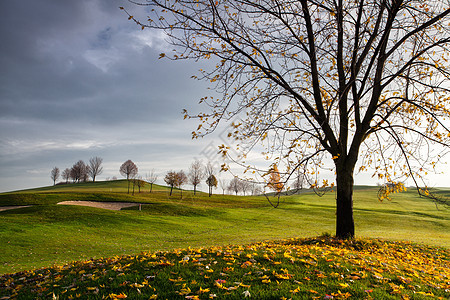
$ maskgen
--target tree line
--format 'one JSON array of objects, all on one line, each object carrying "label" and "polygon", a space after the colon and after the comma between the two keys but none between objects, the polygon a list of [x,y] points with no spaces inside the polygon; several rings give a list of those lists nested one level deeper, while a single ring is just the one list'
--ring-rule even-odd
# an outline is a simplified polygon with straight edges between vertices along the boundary
[{"label": "tree line", "polygon": [[103,159],[99,157],[92,157],[87,164],[82,160],[80,160],[74,164],[71,168],[66,168],[61,172],[59,168],[55,166],[51,171],[50,177],[52,179],[54,186],[61,175],[61,177],[67,184],[71,179],[73,183],[77,182],[86,182],[90,179],[95,182],[97,176],[103,172],[103,166],[102,168]]},{"label": "tree line", "polygon": [[[194,196],[203,179],[208,188],[208,194],[210,197],[213,193],[213,189],[220,187],[224,195],[226,191],[231,194],[258,195],[263,193],[262,187],[255,182],[241,179],[236,176],[228,182],[224,179],[217,179],[216,174],[216,170],[210,161],[204,166],[200,160],[195,160],[190,166],[187,173],[183,170],[177,171],[169,170],[164,177],[164,181],[170,188],[170,196],[172,196],[173,190],[175,188],[179,189],[182,197],[182,188],[185,184],[189,184],[193,186]],[[87,164],[82,159],[77,162],[70,168],[66,168],[61,173],[58,167],[52,168],[50,176],[55,186],[60,175],[66,184],[70,179],[73,183],[86,182],[92,180],[94,183],[98,175],[102,174],[103,170],[103,159],[97,156],[91,158]],[[138,174],[139,170],[136,164],[131,160],[127,160],[119,167],[119,173],[127,179],[127,193],[130,193],[130,187],[133,195],[137,187],[139,193],[146,184],[150,185],[150,193],[152,192],[153,184],[157,181],[158,177],[154,170],[146,174],[144,178]],[[269,171],[269,181],[266,186],[280,193],[284,186],[280,183],[280,176],[276,168]]]}]

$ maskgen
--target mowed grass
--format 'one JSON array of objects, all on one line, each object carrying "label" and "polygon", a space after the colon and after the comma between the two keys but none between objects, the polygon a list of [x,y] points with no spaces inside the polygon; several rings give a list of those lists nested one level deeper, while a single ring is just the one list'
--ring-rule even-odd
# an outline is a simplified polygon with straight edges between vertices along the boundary
[{"label": "mowed grass", "polygon": [[[96,258],[138,254],[143,251],[163,251],[191,247],[196,248],[229,245],[244,245],[265,240],[276,240],[288,238],[318,236],[325,232],[333,233],[335,229],[335,196],[332,192],[322,197],[309,193],[281,197],[279,208],[273,208],[263,196],[252,196],[208,195],[200,192],[195,196],[189,191],[183,191],[183,200],[178,189],[170,197],[168,187],[154,186],[151,195],[147,186],[135,195],[127,194],[127,181],[114,181],[79,184],[73,184],[9,193],[0,194],[0,206],[17,205],[34,205],[30,207],[0,212],[0,273],[8,273]],[[448,209],[436,206],[427,199],[419,197],[412,191],[394,195],[392,201],[378,202],[376,195],[378,190],[374,187],[359,187],[354,194],[354,210],[357,236],[407,241],[450,248],[450,215]],[[143,204],[140,212],[137,207],[116,211],[88,207],[55,205],[59,202],[69,200],[134,202]]]}]

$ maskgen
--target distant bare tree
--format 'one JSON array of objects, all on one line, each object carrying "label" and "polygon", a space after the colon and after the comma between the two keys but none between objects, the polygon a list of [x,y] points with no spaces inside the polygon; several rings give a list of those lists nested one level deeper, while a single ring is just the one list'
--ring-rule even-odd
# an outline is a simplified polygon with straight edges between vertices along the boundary
[{"label": "distant bare tree", "polygon": [[238,177],[234,177],[230,182],[229,187],[228,189],[233,192],[237,195],[241,189],[240,184],[241,186],[241,182]]},{"label": "distant bare tree", "polygon": [[191,165],[189,169],[189,176],[188,174],[189,179],[189,183],[193,185],[194,189],[194,196],[196,193],[196,188],[199,184],[200,186],[201,181],[204,176],[203,166],[201,162],[199,160],[195,160]]},{"label": "distant bare tree", "polygon": [[301,168],[297,168],[296,172],[295,170],[296,175],[294,181],[292,185],[292,187],[295,191],[298,194],[303,187],[303,186],[305,183],[305,174],[304,174],[302,169]]},{"label": "distant bare tree", "polygon": [[259,195],[263,193],[262,189],[261,188],[258,184],[254,183],[252,184],[251,185],[251,189],[252,195]]},{"label": "distant bare tree", "polygon": [[121,175],[125,177],[127,177],[126,178],[128,182],[128,193],[129,195],[129,190],[130,184],[129,180],[130,178],[134,178],[137,175],[138,171],[138,167],[130,160],[128,160],[122,164],[119,170]]},{"label": "distant bare tree", "polygon": [[224,179],[219,179],[218,181],[219,185],[223,192],[223,196],[225,193],[226,188],[227,190],[227,181]]},{"label": "distant bare tree", "polygon": [[229,194],[233,194],[234,191],[233,190],[231,185],[228,185],[226,189]]},{"label": "distant bare tree", "polygon": [[103,172],[103,168],[102,165],[103,159],[99,157],[95,156],[97,157],[90,158],[89,163],[89,167],[88,174],[93,180],[94,183],[95,181],[96,176],[101,174]]},{"label": "distant bare tree", "polygon": [[172,195],[173,187],[176,186],[177,180],[177,173],[173,171],[169,171],[165,176],[164,181],[171,187],[170,192],[170,196]]},{"label": "distant bare tree", "polygon": [[213,195],[212,194],[212,189],[213,187],[217,187],[217,180],[215,176],[215,170],[211,162],[208,162],[205,168],[205,170],[206,182],[209,188],[209,196]]},{"label": "distant bare tree", "polygon": [[251,190],[251,185],[249,181],[245,180],[240,180],[240,189],[243,193],[244,197],[248,191]]},{"label": "distant bare tree", "polygon": [[141,193],[141,187],[142,189],[145,185],[145,182],[140,175],[137,179],[137,183],[136,183],[138,187],[138,192]]},{"label": "distant bare tree", "polygon": [[90,181],[89,180],[90,165],[89,167],[89,165],[85,165],[85,167],[82,174],[81,181],[86,182]]},{"label": "distant bare tree", "polygon": [[79,181],[79,175],[78,175],[79,173],[77,169],[75,168],[75,164],[70,170],[70,178],[72,181],[74,183]]},{"label": "distant bare tree", "polygon": [[148,182],[150,185],[150,193],[152,193],[152,187],[154,183],[155,183],[158,178],[158,176],[155,172],[154,169],[152,169],[149,174],[146,175],[146,178]]},{"label": "distant bare tree", "polygon": [[76,183],[78,180],[77,174],[76,170],[72,167],[70,170],[70,178],[72,181],[72,183]]},{"label": "distant bare tree", "polygon": [[56,180],[59,178],[60,174],[60,169],[55,166],[51,171],[51,178],[53,181],[54,186],[56,184]]},{"label": "distant bare tree", "polygon": [[68,183],[68,181],[70,178],[70,170],[71,169],[67,168],[62,172],[62,178],[66,181],[64,182]]},{"label": "distant bare tree", "polygon": [[70,176],[74,182],[86,181],[87,177],[87,175],[88,165],[87,167],[83,160],[79,160],[78,162],[73,165],[70,171]]},{"label": "distant bare tree", "polygon": [[132,195],[136,194],[135,193],[135,187],[139,188],[138,189],[138,193],[141,193],[141,188],[145,186],[145,182],[142,178],[141,176],[137,176],[137,175],[132,178],[131,179],[133,187],[132,191]]},{"label": "distant bare tree", "polygon": [[176,186],[180,189],[181,193],[181,199],[182,197],[182,186],[188,182],[188,178],[183,170],[180,170],[176,175]]},{"label": "distant bare tree", "polygon": [[132,177],[130,176],[131,181],[132,185],[132,194],[133,196],[135,192],[135,188],[137,184],[137,173],[136,175]]}]

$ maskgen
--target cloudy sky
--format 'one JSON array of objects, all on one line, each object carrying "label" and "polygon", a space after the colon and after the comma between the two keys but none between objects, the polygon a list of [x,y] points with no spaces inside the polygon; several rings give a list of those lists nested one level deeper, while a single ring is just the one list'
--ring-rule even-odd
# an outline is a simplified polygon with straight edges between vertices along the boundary
[{"label": "cloudy sky", "polygon": [[[120,177],[118,169],[124,161],[131,159],[136,163],[142,175],[154,168],[160,175],[160,184],[164,173],[169,170],[187,169],[194,158],[208,161],[208,148],[221,143],[219,133],[201,140],[191,140],[191,131],[196,128],[196,121],[184,120],[181,113],[184,108],[194,112],[201,111],[202,107],[197,104],[200,98],[211,93],[205,84],[191,79],[202,66],[193,62],[172,62],[166,59],[158,59],[160,53],[169,50],[162,32],[147,30],[142,31],[118,8],[125,5],[133,15],[146,15],[143,7],[134,7],[124,0],[39,0],[1,0],[0,5],[0,170],[0,192],[48,185],[52,184],[49,173],[54,166],[64,169],[71,166],[80,159],[88,161],[90,157],[99,156],[104,159],[104,171],[99,180],[115,176]],[[446,186],[450,185],[444,174],[433,179],[437,186]],[[365,184],[373,182],[367,176],[360,176],[355,183]]]},{"label": "cloudy sky", "polygon": [[79,158],[87,162],[91,156],[101,156],[104,160],[104,171],[100,179],[115,176],[120,177],[118,170],[121,164],[129,158],[135,162],[143,175],[154,167],[159,173],[171,169],[186,169],[195,156],[200,158],[203,148],[208,146],[211,140],[192,141],[190,133],[195,127],[195,121],[183,121],[182,109],[199,110],[198,99],[207,93],[206,87],[201,83],[190,78],[200,66],[193,63],[158,60],[159,54],[167,49],[164,37],[160,32],[147,30],[141,31],[118,7],[126,4],[130,10],[145,13],[142,8],[136,8],[121,0],[88,0],[66,1],[55,0],[29,1],[4,0],[0,2],[0,166],[0,191],[6,191],[52,184],[48,173],[55,165],[61,169],[72,166]]}]

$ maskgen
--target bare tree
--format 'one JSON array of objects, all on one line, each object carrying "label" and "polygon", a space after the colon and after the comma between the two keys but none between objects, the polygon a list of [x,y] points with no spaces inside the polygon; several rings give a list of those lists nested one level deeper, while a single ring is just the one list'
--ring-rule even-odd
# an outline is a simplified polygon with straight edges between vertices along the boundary
[{"label": "bare tree", "polygon": [[241,182],[239,178],[237,177],[235,177],[230,181],[229,186],[229,190],[233,192],[237,195],[241,190]]},{"label": "bare tree", "polygon": [[182,191],[182,186],[188,182],[188,178],[183,170],[180,170],[176,175],[176,185],[180,190],[181,194],[181,198],[182,200],[182,195],[183,189]]},{"label": "bare tree", "polygon": [[53,182],[53,186],[54,185],[56,184],[56,180],[58,179],[60,175],[60,171],[59,168],[55,167],[51,170],[51,178]]},{"label": "bare tree", "polygon": [[72,168],[70,170],[70,178],[71,178],[73,183],[77,182],[79,181],[79,177],[77,176],[79,176],[77,171],[74,167],[73,165]]},{"label": "bare tree", "polygon": [[142,189],[145,185],[145,182],[140,175],[137,179],[138,192],[141,193],[141,187]]},{"label": "bare tree", "polygon": [[137,175],[138,171],[138,167],[130,160],[128,160],[122,164],[119,170],[120,174],[126,178],[128,182],[128,191],[127,193],[129,194],[130,183],[128,179],[133,178]]},{"label": "bare tree", "polygon": [[132,185],[132,195],[136,194],[135,193],[135,187],[137,186],[138,176],[137,174],[133,176],[130,176],[130,178]]},{"label": "bare tree", "polygon": [[102,165],[103,159],[99,157],[95,156],[97,157],[90,158],[89,162],[89,166],[88,175],[92,178],[93,182],[95,182],[95,178],[103,172],[103,169]]},{"label": "bare tree", "polygon": [[[209,196],[213,195],[212,194],[212,189],[214,186],[217,186],[217,180],[215,176],[215,171],[214,167],[211,162],[208,162],[205,168],[205,172],[206,182],[208,186]],[[215,185],[214,184],[215,182]]]},{"label": "bare tree", "polygon": [[81,181],[86,182],[90,181],[89,180],[90,165],[89,167],[89,165],[85,165],[85,167],[84,167],[81,179]]},{"label": "bare tree", "polygon": [[73,182],[87,181],[88,176],[87,174],[88,170],[88,166],[85,164],[83,160],[79,160],[78,162],[73,165],[70,171],[70,177],[72,178]]},{"label": "bare tree", "polygon": [[[448,62],[450,45],[450,10],[448,1],[398,0],[365,0],[345,1],[341,0],[257,1],[250,0],[232,1],[179,1],[151,0],[144,3],[153,13],[142,22],[127,13],[141,28],[155,28],[164,30],[179,51],[171,55],[160,55],[175,59],[216,59],[217,65],[201,72],[201,78],[211,82],[223,97],[211,100],[204,98],[208,112],[196,115],[202,122],[193,136],[202,136],[214,130],[220,121],[240,115],[242,121],[234,123],[230,135],[240,141],[240,150],[251,150],[256,143],[267,140],[266,154],[273,154],[284,183],[288,181],[297,168],[306,169],[308,180],[313,188],[336,185],[336,237],[345,238],[354,237],[353,198],[354,172],[374,168],[374,176],[400,188],[404,179],[413,181],[421,195],[430,196],[423,177],[439,163],[450,146],[450,130],[445,123],[450,116],[450,66]],[[320,177],[320,169],[332,167],[336,173],[334,184]],[[380,197],[388,197],[389,188]],[[222,147],[223,154],[227,155],[227,147]],[[361,167],[356,166],[359,158]]]},{"label": "bare tree", "polygon": [[201,181],[204,176],[204,168],[202,164],[199,160],[195,160],[191,165],[189,169],[189,173],[188,177],[189,179],[189,183],[193,185],[194,189],[194,195],[196,195],[196,189],[199,184],[200,186]]},{"label": "bare tree", "polygon": [[242,192],[244,196],[245,196],[247,192],[251,189],[251,185],[249,181],[245,180],[240,180],[240,189]]},{"label": "bare tree", "polygon": [[227,181],[224,179],[219,179],[218,181],[219,185],[223,192],[223,195],[225,195],[225,191],[227,190],[228,184],[227,186]]},{"label": "bare tree", "polygon": [[68,181],[70,178],[70,170],[71,169],[67,168],[62,172],[62,178],[66,181],[64,182],[68,183]]},{"label": "bare tree", "polygon": [[173,191],[173,187],[177,185],[177,173],[173,171],[169,171],[165,176],[164,180],[170,187],[170,196],[171,196]]},{"label": "bare tree", "polygon": [[139,176],[136,174],[132,179],[131,177],[132,186],[133,184],[132,195],[136,194],[135,193],[135,187],[138,187],[138,193],[141,193],[141,188],[145,186],[145,181],[141,178],[143,177]]},{"label": "bare tree", "polygon": [[303,170],[299,168],[297,168],[295,172],[295,176],[294,181],[292,185],[292,187],[298,195],[299,192],[300,194],[301,189],[303,189],[305,182]]},{"label": "bare tree", "polygon": [[257,183],[253,182],[251,185],[251,189],[252,195],[259,195],[263,193],[261,192],[263,192],[261,188]]},{"label": "bare tree", "polygon": [[153,185],[157,180],[158,179],[158,175],[156,174],[154,169],[152,169],[149,174],[147,174],[146,178],[148,182],[150,185],[150,193],[152,193],[152,189]]},{"label": "bare tree", "polygon": [[233,190],[231,185],[231,181],[230,183],[227,187],[227,191],[229,194],[233,194],[234,191]]}]

